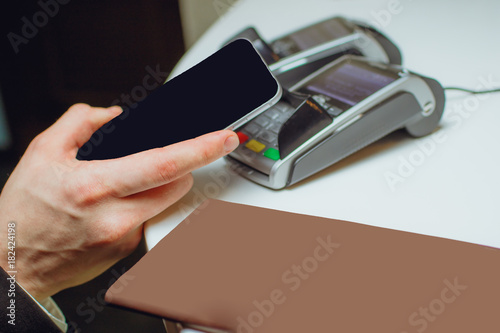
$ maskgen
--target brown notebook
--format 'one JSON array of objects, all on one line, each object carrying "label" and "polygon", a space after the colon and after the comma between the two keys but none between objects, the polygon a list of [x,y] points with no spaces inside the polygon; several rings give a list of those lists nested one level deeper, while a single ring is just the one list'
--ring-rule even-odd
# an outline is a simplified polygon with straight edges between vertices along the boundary
[{"label": "brown notebook", "polygon": [[108,302],[190,324],[241,333],[278,333],[331,332],[352,333],[372,332],[379,333],[496,333],[500,332],[500,250],[479,245],[336,220],[309,216],[213,200],[208,200],[162,240],[108,290],[105,298]]}]

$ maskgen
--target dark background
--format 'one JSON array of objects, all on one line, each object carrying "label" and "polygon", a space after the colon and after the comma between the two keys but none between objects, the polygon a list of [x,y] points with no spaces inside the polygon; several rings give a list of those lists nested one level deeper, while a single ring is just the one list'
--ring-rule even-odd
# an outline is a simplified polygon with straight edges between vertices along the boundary
[{"label": "dark background", "polygon": [[[134,87],[143,85],[142,80],[148,74],[146,67],[156,68],[158,64],[162,72],[170,72],[184,52],[178,0],[64,0],[65,5],[52,0],[40,0],[53,5],[49,9],[53,11],[44,24],[42,11],[45,11],[38,1],[19,1],[10,1],[8,7],[4,7],[1,14],[0,73],[0,84],[13,143],[7,151],[0,151],[0,188],[2,187],[30,141],[39,133],[49,126],[72,104],[82,102],[95,106],[109,106],[123,94],[129,94]],[[66,290],[54,296],[71,324],[69,332],[164,332],[161,320],[124,310],[101,305],[99,298],[117,276],[132,266],[145,252],[144,241],[133,254],[96,279],[82,286]],[[17,54],[8,38],[10,32],[28,40],[20,45]],[[38,31],[28,31],[29,37],[21,31],[26,24],[23,18],[32,23],[38,17],[40,27],[35,27]]]}]

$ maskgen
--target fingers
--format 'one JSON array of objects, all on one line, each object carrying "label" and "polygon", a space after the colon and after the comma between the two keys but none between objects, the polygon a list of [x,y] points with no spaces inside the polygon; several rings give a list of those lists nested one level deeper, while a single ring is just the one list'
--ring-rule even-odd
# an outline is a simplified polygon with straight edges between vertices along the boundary
[{"label": "fingers", "polygon": [[121,107],[116,106],[105,108],[92,107],[86,104],[75,104],[66,111],[49,130],[49,132],[54,134],[65,149],[69,149],[75,156],[77,150],[87,142],[95,131],[108,122],[120,114],[122,111]]},{"label": "fingers", "polygon": [[167,184],[203,166],[212,162],[234,150],[239,144],[238,136],[233,132],[228,130],[223,130],[204,135],[197,138],[181,142],[161,148],[150,150],[113,160],[102,161],[100,178],[110,187],[114,189],[116,195],[122,197]]},{"label": "fingers", "polygon": [[114,206],[113,209],[117,216],[121,217],[114,220],[119,224],[115,227],[123,230],[133,230],[139,225],[160,213],[183,197],[191,188],[193,184],[193,179],[191,174],[186,174],[171,183],[142,192],[123,198],[119,199]]}]

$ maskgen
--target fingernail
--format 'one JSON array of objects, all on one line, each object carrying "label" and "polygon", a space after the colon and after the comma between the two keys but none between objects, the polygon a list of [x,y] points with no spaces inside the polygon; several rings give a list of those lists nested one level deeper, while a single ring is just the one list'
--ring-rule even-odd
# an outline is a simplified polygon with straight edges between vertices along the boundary
[{"label": "fingernail", "polygon": [[231,152],[238,147],[239,143],[239,140],[237,136],[235,135],[230,135],[226,140],[224,144],[224,146],[226,153],[230,153]]},{"label": "fingernail", "polygon": [[113,113],[116,113],[118,115],[122,113],[123,111],[123,109],[119,106],[115,106],[117,105],[113,106],[112,106],[107,109]]}]

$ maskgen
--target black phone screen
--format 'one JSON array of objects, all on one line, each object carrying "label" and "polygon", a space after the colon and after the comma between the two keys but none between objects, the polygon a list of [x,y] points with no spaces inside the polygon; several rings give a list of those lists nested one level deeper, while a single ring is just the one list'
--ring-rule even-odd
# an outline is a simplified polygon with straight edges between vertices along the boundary
[{"label": "black phone screen", "polygon": [[127,110],[94,133],[90,140],[79,149],[77,158],[83,160],[100,160],[120,157],[146,150],[160,147],[199,136],[203,134],[225,128],[276,97],[281,88],[257,52],[249,41],[241,39],[229,44],[188,70],[166,82],[154,91],[146,98]]}]

